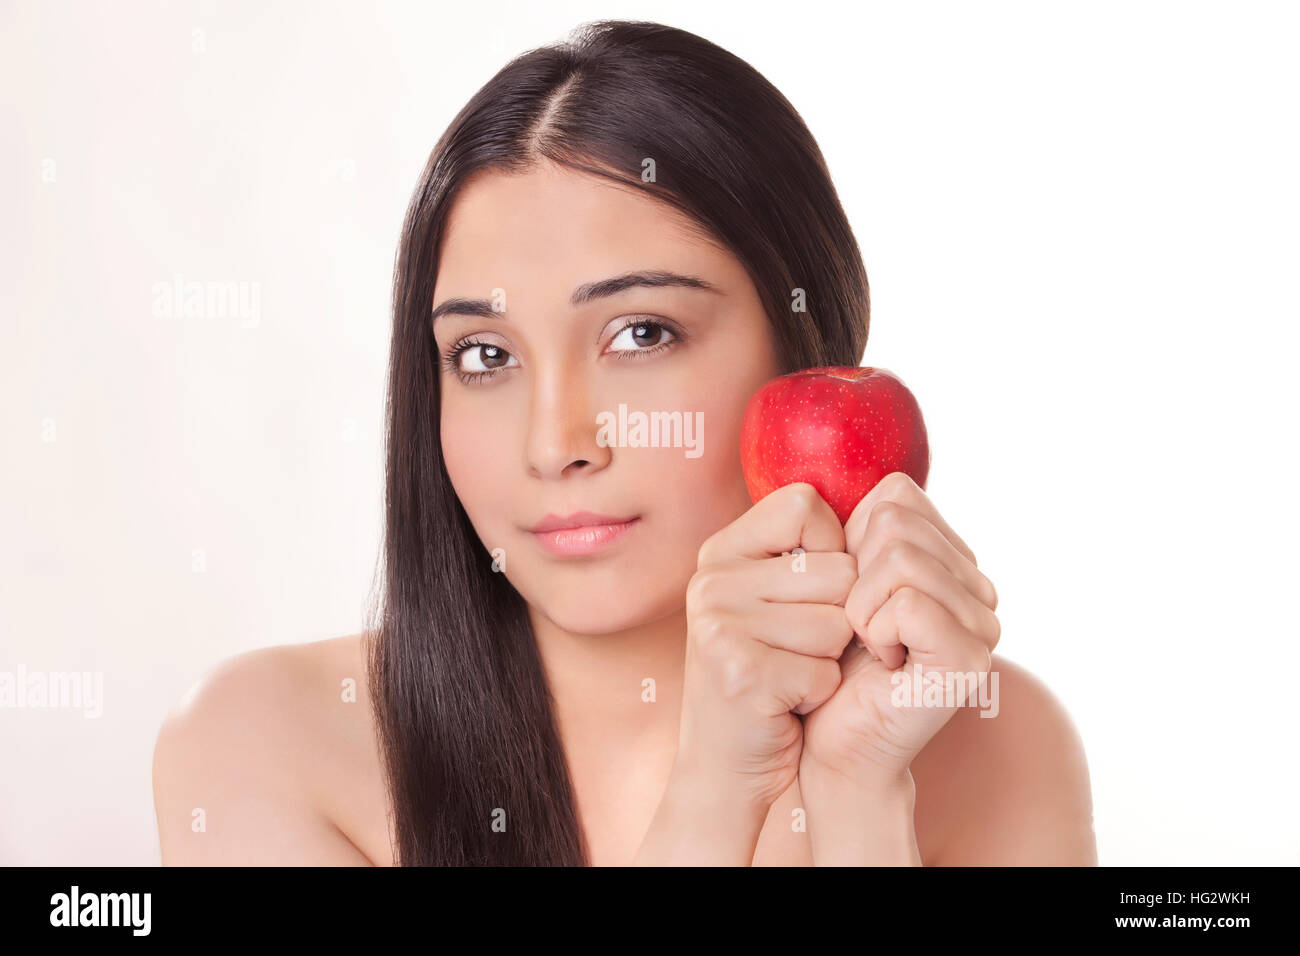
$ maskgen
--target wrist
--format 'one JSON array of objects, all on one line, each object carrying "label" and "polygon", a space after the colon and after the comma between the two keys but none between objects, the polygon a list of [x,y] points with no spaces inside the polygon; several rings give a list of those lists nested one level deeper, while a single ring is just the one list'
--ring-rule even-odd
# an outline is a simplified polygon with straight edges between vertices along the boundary
[{"label": "wrist", "polygon": [[800,763],[800,780],[813,780],[824,784],[827,789],[836,792],[854,792],[883,801],[915,803],[915,780],[908,767],[893,769],[860,766],[849,770],[819,762],[816,758],[805,755]]},{"label": "wrist", "polygon": [[807,816],[814,866],[839,866],[922,865],[915,835],[915,784],[909,769],[897,774],[845,774],[836,769],[810,764],[801,767],[800,788]]},{"label": "wrist", "polygon": [[698,776],[674,771],[650,826],[634,860],[636,865],[677,865],[750,866],[770,804],[747,793],[725,778]]},{"label": "wrist", "polygon": [[764,820],[772,804],[779,797],[751,787],[737,775],[722,771],[707,771],[690,769],[679,764],[671,772],[664,796],[680,807],[697,808],[708,811],[725,811],[746,820]]}]

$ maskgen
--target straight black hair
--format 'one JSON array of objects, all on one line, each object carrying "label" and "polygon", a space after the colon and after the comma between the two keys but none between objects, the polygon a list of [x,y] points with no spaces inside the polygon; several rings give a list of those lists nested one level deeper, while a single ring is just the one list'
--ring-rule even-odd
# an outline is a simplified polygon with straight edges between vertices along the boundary
[{"label": "straight black hair", "polygon": [[385,530],[379,582],[373,595],[367,630],[370,688],[393,818],[394,861],[400,865],[586,865],[588,856],[545,676],[524,601],[482,546],[449,480],[440,452],[440,368],[430,318],[442,237],[459,186],[478,169],[524,172],[547,161],[617,181],[674,207],[744,263],[762,301],[786,372],[824,365],[859,365],[865,350],[870,316],[869,288],[861,255],[815,140],[792,105],[748,63],[695,34],[656,23],[606,20],[581,25],[566,41],[522,53],[493,76],[460,111],[434,147],[407,210],[396,260],[386,422]]}]

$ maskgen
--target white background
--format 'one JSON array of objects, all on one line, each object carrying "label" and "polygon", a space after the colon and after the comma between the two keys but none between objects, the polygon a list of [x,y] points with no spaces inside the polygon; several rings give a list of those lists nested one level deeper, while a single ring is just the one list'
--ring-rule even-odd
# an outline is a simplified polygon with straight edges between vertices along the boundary
[{"label": "white background", "polygon": [[[149,865],[158,859],[149,772],[155,733],[166,710],[215,662],[248,648],[356,633],[372,578],[381,525],[382,413],[392,263],[402,214],[430,149],[456,111],[510,57],[598,17],[654,20],[697,32],[752,63],[792,100],[820,143],[864,253],[874,305],[866,362],[901,373],[925,409],[934,457],[928,492],[1000,589],[1001,653],[1039,674],[1072,713],[1088,749],[1102,864],[1300,864],[1295,703],[1300,665],[1295,607],[1298,192],[1297,7],[1278,3],[551,3],[541,4],[4,3],[0,10],[0,274],[0,669],[103,671],[104,715],[96,721],[77,712],[0,709],[0,863]],[[260,321],[155,316],[153,286],[183,280],[259,283]]]}]

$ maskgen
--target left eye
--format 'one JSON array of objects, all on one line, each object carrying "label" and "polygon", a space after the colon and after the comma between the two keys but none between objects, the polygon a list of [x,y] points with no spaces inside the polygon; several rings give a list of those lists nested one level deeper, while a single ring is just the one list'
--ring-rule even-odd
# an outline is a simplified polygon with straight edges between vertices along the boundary
[{"label": "left eye", "polygon": [[[630,324],[622,329],[611,342],[611,348],[615,351],[635,351],[647,349],[664,343],[661,339],[661,333],[674,334],[664,325],[656,322],[644,321]],[[613,348],[620,340],[632,346],[629,348]]]}]

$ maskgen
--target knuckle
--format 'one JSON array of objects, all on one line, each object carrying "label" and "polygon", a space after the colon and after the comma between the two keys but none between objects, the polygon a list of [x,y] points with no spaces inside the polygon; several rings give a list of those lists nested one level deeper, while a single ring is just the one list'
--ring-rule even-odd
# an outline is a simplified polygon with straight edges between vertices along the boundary
[{"label": "knuckle", "polygon": [[731,699],[743,696],[754,688],[759,682],[759,665],[753,654],[739,647],[729,645],[726,653],[718,655],[714,662],[719,666],[720,691],[724,697]]},{"label": "knuckle", "polygon": [[879,502],[874,506],[868,519],[868,527],[873,533],[887,535],[896,534],[902,527],[904,507],[891,500],[884,500]]},{"label": "knuckle", "polygon": [[909,541],[895,537],[883,548],[883,557],[890,566],[896,569],[904,569],[910,567],[913,561],[915,548]]},{"label": "knuckle", "polygon": [[730,622],[725,614],[711,613],[700,616],[693,622],[692,633],[695,643],[706,659],[715,660],[726,656],[728,639],[730,632]]},{"label": "knuckle", "polygon": [[710,535],[700,546],[697,553],[697,568],[701,569],[709,565],[717,562],[718,558],[716,553],[718,549],[718,542],[721,531],[717,531]]},{"label": "knuckle", "polygon": [[915,615],[923,608],[923,596],[916,588],[904,585],[894,592],[893,599],[897,604],[897,612],[900,617],[910,617]]},{"label": "knuckle", "polygon": [[811,512],[820,496],[813,485],[807,482],[798,482],[791,485],[789,495],[791,506],[797,514],[803,515]]},{"label": "knuckle", "polygon": [[900,471],[895,471],[886,476],[885,481],[889,482],[888,487],[889,492],[905,494],[909,493],[914,489],[919,490],[915,483],[907,473]]},{"label": "knuckle", "polygon": [[710,569],[703,569],[693,575],[687,590],[687,603],[689,608],[701,610],[716,606],[719,602],[724,585],[723,575],[718,571]]}]

